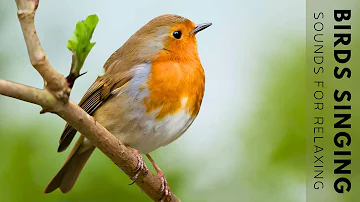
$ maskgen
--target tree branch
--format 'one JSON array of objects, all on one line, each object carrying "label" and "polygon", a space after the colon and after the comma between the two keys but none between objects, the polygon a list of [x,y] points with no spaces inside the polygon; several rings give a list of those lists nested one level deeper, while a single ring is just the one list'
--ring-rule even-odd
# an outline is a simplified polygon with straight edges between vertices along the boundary
[{"label": "tree branch", "polygon": [[8,81],[2,80],[0,78],[0,94],[17,99],[36,104],[46,107],[51,106],[54,102],[55,100],[53,96],[48,92],[41,89],[36,88]]},{"label": "tree branch", "polygon": [[[135,171],[138,163],[136,155],[109,132],[76,104],[68,99],[70,91],[69,86],[65,78],[52,67],[49,62],[46,55],[41,46],[34,26],[34,20],[35,12],[38,6],[39,0],[16,0],[18,8],[18,15],[28,51],[29,56],[31,63],[40,74],[44,80],[44,90],[3,80],[0,80],[0,94],[10,97],[39,105],[43,107],[43,112],[52,112],[57,114],[82,134],[88,139],[107,156],[123,171],[130,177],[135,175]],[[158,201],[162,198],[161,189],[162,183],[160,178],[150,172],[141,174],[135,182],[141,189],[145,193],[154,201]],[[173,194],[166,200],[171,201],[181,201]]]},{"label": "tree branch", "polygon": [[67,86],[66,79],[51,66],[49,62],[45,53],[42,48],[38,37],[36,31],[34,24],[34,18],[36,10],[38,6],[39,0],[16,0],[18,11],[17,13],[22,30],[26,44],[30,61],[33,66],[40,74],[43,78],[45,82],[44,83],[45,88],[48,88],[56,97],[65,101],[68,99],[69,91]]}]

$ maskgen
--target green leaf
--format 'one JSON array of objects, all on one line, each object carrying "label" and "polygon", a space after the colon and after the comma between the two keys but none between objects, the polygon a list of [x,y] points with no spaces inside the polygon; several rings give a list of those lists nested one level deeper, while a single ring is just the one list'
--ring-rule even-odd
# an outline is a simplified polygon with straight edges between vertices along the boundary
[{"label": "green leaf", "polygon": [[96,26],[99,20],[97,16],[98,15],[89,15],[85,20],[81,21],[76,24],[76,28],[72,35],[72,36],[68,41],[67,48],[72,52],[75,57],[73,57],[73,64],[71,68],[70,74],[74,74],[75,77],[79,75],[80,74],[80,70],[82,67],[87,56],[95,44],[95,42],[90,42],[91,39]]}]

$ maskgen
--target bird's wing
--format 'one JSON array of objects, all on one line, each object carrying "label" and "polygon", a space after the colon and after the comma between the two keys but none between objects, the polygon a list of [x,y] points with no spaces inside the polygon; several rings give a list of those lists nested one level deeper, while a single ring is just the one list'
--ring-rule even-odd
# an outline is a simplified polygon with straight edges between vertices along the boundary
[{"label": "bird's wing", "polygon": [[[120,78],[116,79],[116,76],[112,75],[111,77],[109,76],[98,77],[96,81],[92,85],[85,94],[79,104],[80,107],[89,114],[92,115],[95,111],[97,109],[107,100],[113,96],[112,91],[122,86],[130,80],[134,76],[129,73],[122,73]],[[68,124],[66,125],[59,142],[58,152],[61,152],[67,149],[74,137],[77,131],[77,130]]]}]

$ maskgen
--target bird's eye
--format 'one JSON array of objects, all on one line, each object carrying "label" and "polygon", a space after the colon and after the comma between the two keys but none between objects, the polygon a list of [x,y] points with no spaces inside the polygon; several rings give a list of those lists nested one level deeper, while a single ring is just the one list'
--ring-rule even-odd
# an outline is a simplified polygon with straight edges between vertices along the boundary
[{"label": "bird's eye", "polygon": [[181,31],[174,31],[173,34],[174,38],[179,39],[180,39],[182,35]]}]

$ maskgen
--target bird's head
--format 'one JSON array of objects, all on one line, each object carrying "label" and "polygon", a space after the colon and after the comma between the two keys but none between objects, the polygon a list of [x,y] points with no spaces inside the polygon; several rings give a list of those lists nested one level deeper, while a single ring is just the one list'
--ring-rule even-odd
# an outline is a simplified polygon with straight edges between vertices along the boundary
[{"label": "bird's head", "polygon": [[211,25],[211,23],[205,23],[197,25],[188,19],[180,16],[168,14],[166,15],[162,15],[153,19],[145,25],[128,40],[140,43],[135,47],[138,47],[137,52],[139,54],[143,57],[149,57],[153,59],[155,58],[159,59],[164,58],[176,60],[179,59],[198,58],[196,35],[200,31],[205,29]]}]

